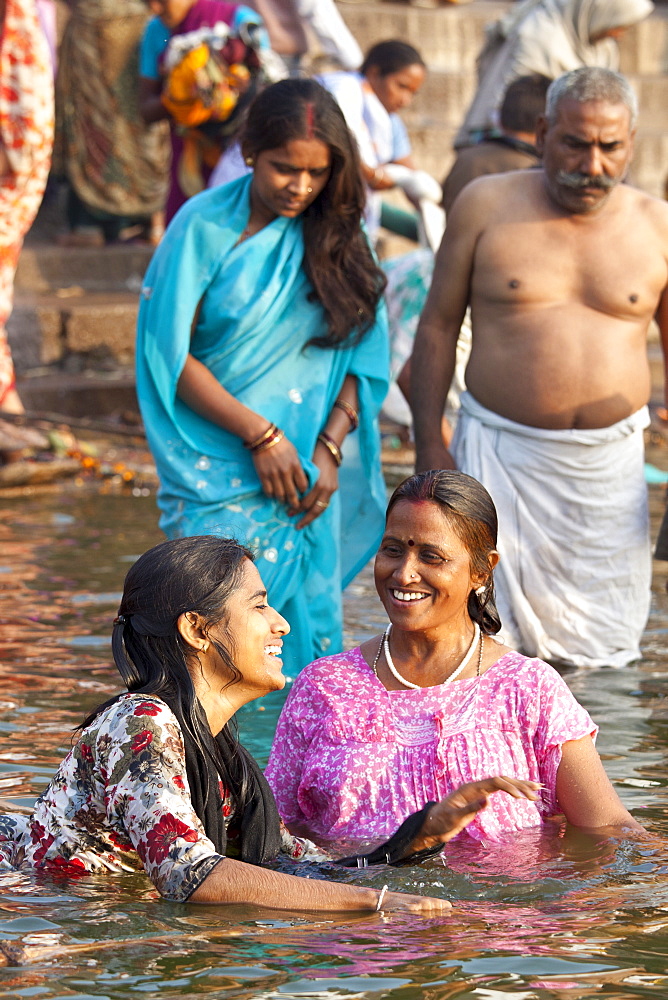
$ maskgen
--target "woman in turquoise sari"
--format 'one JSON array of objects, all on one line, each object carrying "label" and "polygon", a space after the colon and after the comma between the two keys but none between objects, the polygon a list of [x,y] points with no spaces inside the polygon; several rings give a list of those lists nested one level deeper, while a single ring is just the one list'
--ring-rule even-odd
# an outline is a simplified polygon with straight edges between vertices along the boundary
[{"label": "woman in turquoise sari", "polygon": [[322,87],[310,80],[285,80],[262,92],[250,109],[242,149],[253,174],[192,198],[175,217],[146,274],[139,315],[137,349],[137,390],[148,437],[160,474],[161,527],[170,538],[200,534],[231,535],[252,548],[275,605],[294,625],[286,650],[291,668],[299,668],[317,656],[341,649],[341,591],[371,555],[382,532],[385,491],[380,466],[377,415],[387,390],[388,356],[386,318],[382,300],[383,280],[360,225],[365,202],[358,151],[337,104]]}]

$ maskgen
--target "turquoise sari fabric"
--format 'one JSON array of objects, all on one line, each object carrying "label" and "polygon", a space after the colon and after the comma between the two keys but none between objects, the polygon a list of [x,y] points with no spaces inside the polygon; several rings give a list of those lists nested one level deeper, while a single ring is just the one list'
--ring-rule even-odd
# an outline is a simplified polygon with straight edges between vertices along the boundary
[{"label": "turquoise sari fabric", "polygon": [[[388,386],[388,335],[384,305],[379,308],[376,324],[359,345],[331,351],[304,345],[324,330],[324,314],[320,303],[309,301],[311,287],[303,269],[302,220],[279,217],[254,236],[235,246],[248,221],[251,176],[191,198],[173,220],[147,271],[139,310],[137,348],[137,391],[148,438],[160,475],[161,527],[170,538],[200,534],[232,536],[253,549],[272,604],[290,621],[292,632],[285,642],[285,664],[292,672],[326,652],[337,652],[342,646],[341,591],[373,553],[382,531],[386,494],[380,466],[377,416]],[[250,454],[239,438],[203,418],[177,398],[176,387],[189,351],[240,401],[283,429],[297,450],[312,485],[319,474],[310,457],[347,374],[358,377],[361,427],[345,439],[339,487],[325,513],[300,532],[284,507],[263,494]],[[199,306],[197,321],[191,340],[191,328]]]}]

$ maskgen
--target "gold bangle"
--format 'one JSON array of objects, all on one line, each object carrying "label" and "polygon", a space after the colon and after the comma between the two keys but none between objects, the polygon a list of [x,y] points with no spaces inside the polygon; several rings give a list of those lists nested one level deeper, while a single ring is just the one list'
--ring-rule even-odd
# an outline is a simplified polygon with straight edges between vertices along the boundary
[{"label": "gold bangle", "polygon": [[351,431],[356,430],[359,425],[359,415],[352,405],[345,400],[338,397],[334,403],[334,407],[338,407],[345,413],[349,420],[351,425]]},{"label": "gold bangle", "polygon": [[250,442],[244,442],[244,447],[252,451],[260,446],[279,430],[276,424],[271,423],[268,429],[256,439]]},{"label": "gold bangle", "polygon": [[273,436],[268,439],[258,446],[252,449],[253,454],[258,454],[270,449],[280,442],[285,436],[284,431],[277,429]]},{"label": "gold bangle", "polygon": [[326,447],[332,456],[338,468],[342,464],[343,458],[341,450],[337,443],[327,434],[325,432],[321,432],[318,436],[318,440]]}]

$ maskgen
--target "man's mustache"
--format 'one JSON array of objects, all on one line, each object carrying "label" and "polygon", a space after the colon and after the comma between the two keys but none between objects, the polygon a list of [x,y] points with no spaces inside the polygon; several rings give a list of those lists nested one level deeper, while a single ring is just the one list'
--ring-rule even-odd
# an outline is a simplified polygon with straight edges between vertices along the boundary
[{"label": "man's mustache", "polygon": [[579,190],[587,188],[597,188],[606,191],[610,190],[617,183],[617,179],[609,177],[605,175],[589,175],[578,172],[557,171],[556,179],[559,184],[574,190]]}]

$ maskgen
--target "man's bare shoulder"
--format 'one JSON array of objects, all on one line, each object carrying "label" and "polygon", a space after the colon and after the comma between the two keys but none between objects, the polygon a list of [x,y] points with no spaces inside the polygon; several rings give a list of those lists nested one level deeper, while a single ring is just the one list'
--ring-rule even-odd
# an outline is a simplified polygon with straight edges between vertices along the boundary
[{"label": "man's bare shoulder", "polygon": [[488,220],[498,215],[507,215],[508,205],[520,200],[524,203],[535,198],[540,198],[542,190],[542,169],[521,169],[498,174],[490,174],[475,179],[468,183],[457,196],[452,207],[451,214],[462,213],[468,216],[483,214]]},{"label": "man's bare shoulder", "polygon": [[668,202],[662,199],[657,198],[629,184],[624,184],[619,186],[619,191],[631,209],[659,229],[668,233]]}]

